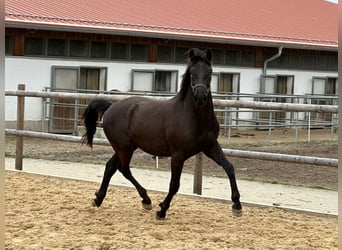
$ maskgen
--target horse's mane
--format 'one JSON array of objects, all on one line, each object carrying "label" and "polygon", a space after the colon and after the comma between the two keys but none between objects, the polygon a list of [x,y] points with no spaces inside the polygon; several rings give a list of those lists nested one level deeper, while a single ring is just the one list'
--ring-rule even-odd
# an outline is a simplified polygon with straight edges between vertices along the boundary
[{"label": "horse's mane", "polygon": [[[182,79],[181,88],[179,94],[181,96],[181,100],[184,100],[191,83],[190,78],[190,68],[199,61],[203,61],[204,62],[210,66],[212,65],[211,60],[206,57],[206,53],[199,49],[194,49],[191,51],[194,51],[194,55],[190,58],[189,56],[187,67]],[[190,49],[186,54],[190,55],[189,54],[191,50]]]}]

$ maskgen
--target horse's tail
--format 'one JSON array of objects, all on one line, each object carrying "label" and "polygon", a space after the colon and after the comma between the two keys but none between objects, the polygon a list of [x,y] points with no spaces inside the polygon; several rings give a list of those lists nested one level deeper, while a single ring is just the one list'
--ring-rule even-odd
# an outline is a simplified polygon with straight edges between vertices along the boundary
[{"label": "horse's tail", "polygon": [[[83,118],[86,129],[86,133],[84,134],[82,138],[82,142],[85,143],[91,147],[92,147],[93,143],[93,138],[96,131],[97,121],[102,118],[103,113],[110,107],[112,103],[110,101],[103,99],[93,99],[87,107],[83,115]],[[99,117],[100,114],[100,119]]]}]

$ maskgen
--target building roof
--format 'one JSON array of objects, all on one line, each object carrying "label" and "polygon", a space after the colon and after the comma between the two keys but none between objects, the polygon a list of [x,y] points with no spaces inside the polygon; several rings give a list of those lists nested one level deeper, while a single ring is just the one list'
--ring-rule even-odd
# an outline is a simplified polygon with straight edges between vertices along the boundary
[{"label": "building roof", "polygon": [[316,47],[336,50],[338,45],[338,5],[324,0],[195,0],[81,0],[6,0],[5,15],[6,27],[16,27],[35,28],[116,34],[124,34],[128,35],[219,42],[225,43],[268,44],[272,46],[283,45],[289,47]]}]

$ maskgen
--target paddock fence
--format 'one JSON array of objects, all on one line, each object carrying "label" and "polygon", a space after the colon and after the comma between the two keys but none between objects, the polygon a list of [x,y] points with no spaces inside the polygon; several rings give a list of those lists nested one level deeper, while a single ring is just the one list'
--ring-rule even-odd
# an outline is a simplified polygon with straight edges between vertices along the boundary
[{"label": "paddock fence", "polygon": [[[20,84],[17,91],[5,91],[5,96],[17,96],[17,129],[5,129],[6,135],[16,135],[16,152],[15,169],[19,170],[23,170],[23,137],[30,137],[74,142],[81,142],[81,136],[76,136],[30,131],[24,130],[24,121],[25,97],[50,98],[60,98],[72,100],[90,100],[96,98],[104,98],[115,102],[130,97],[130,95],[100,94],[78,93],[67,93],[39,91],[26,91],[24,85]],[[276,110],[300,112],[314,112],[318,113],[322,112],[336,114],[338,113],[338,105],[301,104],[253,101],[231,100],[223,100],[213,99],[213,104],[218,107],[229,108],[233,107],[238,108],[260,109],[267,110]],[[269,153],[265,152],[249,151],[230,149],[223,148],[224,155],[245,158],[286,162],[334,167],[338,167],[338,159],[284,154]],[[194,175],[194,179],[193,192],[197,194],[202,194],[202,152],[196,156]],[[94,144],[109,145],[107,139],[94,138]],[[171,97],[155,96],[146,96],[149,98],[160,100],[165,100]]]},{"label": "paddock fence", "polygon": [[[330,128],[330,138],[333,139],[338,126],[338,118],[336,113],[316,112],[309,112],[263,109],[260,108],[256,109],[233,107],[225,107],[214,105],[214,110],[221,128],[220,134],[226,137],[230,145],[234,130],[249,129],[264,131],[268,130],[268,142],[272,141],[273,130],[280,129],[286,130],[290,128],[295,131],[294,137],[296,142],[300,141],[299,131],[302,129],[307,129],[307,141],[311,141],[311,129],[323,129]],[[42,109],[42,119],[49,122],[42,122],[41,131],[47,131],[51,133],[63,133],[78,134],[80,116],[88,103],[84,100],[70,100],[51,98],[43,98]],[[338,95],[304,94],[300,95],[286,94],[245,93],[227,92],[212,92],[214,104],[222,100],[246,100],[254,102],[274,102],[300,104],[308,104],[337,105]],[[130,92],[93,90],[56,88],[50,88],[46,87],[43,91],[52,92],[81,93],[114,95],[139,96],[172,97],[177,93],[147,91]]]}]

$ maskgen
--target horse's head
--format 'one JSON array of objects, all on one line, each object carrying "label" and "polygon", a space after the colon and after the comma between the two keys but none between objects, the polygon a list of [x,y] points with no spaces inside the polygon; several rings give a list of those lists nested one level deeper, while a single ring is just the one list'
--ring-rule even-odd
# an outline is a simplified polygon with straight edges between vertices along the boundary
[{"label": "horse's head", "polygon": [[202,106],[206,105],[210,97],[210,87],[212,70],[211,63],[212,58],[212,54],[211,50],[191,49],[189,52],[189,57],[190,63],[189,72],[191,88],[193,93],[194,101],[197,106]]}]

